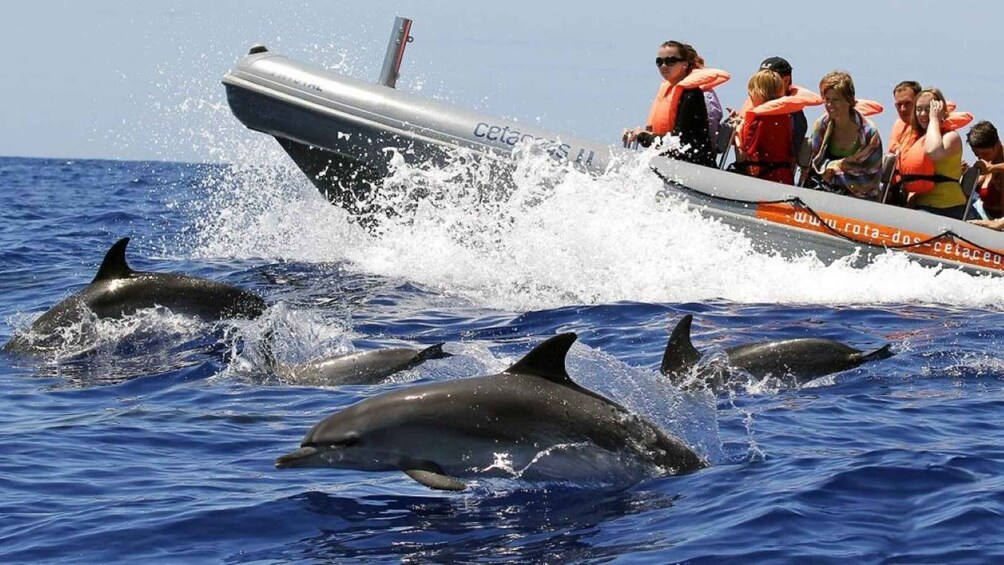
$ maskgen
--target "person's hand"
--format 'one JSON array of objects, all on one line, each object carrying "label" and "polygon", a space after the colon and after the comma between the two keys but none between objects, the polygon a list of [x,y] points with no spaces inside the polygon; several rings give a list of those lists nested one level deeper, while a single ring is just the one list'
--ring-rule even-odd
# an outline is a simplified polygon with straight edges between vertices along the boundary
[{"label": "person's hand", "polygon": [[929,116],[932,120],[932,121],[936,119],[940,123],[945,117],[945,103],[939,100],[933,99],[930,104]]},{"label": "person's hand", "polygon": [[989,164],[981,159],[977,159],[974,163],[973,166],[978,169],[981,175],[987,175],[989,168]]},{"label": "person's hand", "polygon": [[1000,231],[1004,231],[1004,218],[997,218],[999,219],[989,220],[979,219],[973,220],[969,220],[969,223],[996,230]]},{"label": "person's hand", "polygon": [[824,182],[828,184],[831,183],[836,173],[836,169],[828,167],[823,170],[821,177]]},{"label": "person's hand", "polygon": [[633,129],[625,129],[622,134],[622,141],[624,145],[628,145],[633,143],[637,140],[638,134],[645,131],[643,127],[638,127]]}]

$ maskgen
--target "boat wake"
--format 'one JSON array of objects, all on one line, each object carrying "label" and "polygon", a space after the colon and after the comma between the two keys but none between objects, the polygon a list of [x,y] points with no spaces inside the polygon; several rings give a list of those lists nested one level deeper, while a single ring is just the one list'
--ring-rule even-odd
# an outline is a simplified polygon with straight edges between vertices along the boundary
[{"label": "boat wake", "polygon": [[[209,324],[187,316],[173,313],[161,307],[140,310],[121,318],[101,318],[90,316],[59,330],[55,336],[36,336],[42,343],[32,349],[32,355],[16,355],[16,364],[33,368],[37,377],[61,377],[64,386],[86,386],[114,384],[144,376],[178,370],[219,358],[228,351],[236,347],[235,341],[249,321],[239,320]],[[33,315],[20,315],[16,321],[29,345],[35,338],[28,329]]]},{"label": "boat wake", "polygon": [[745,234],[695,211],[674,196],[660,196],[664,183],[648,170],[654,152],[641,153],[614,164],[602,175],[592,176],[556,162],[531,146],[519,149],[511,182],[493,186],[478,163],[460,159],[446,166],[408,165],[399,156],[380,190],[383,205],[396,205],[410,212],[386,219],[373,231],[364,230],[344,211],[328,203],[302,176],[275,144],[250,148],[248,158],[205,178],[202,194],[192,207],[194,238],[188,242],[194,255],[269,259],[312,263],[346,262],[362,272],[416,282],[452,296],[483,306],[520,311],[568,305],[628,301],[684,303],[720,299],[743,303],[869,304],[881,303],[941,303],[970,308],[995,307],[1004,302],[1004,280],[978,277],[949,269],[922,266],[899,254],[884,254],[866,268],[855,268],[853,255],[828,265],[811,255],[788,257],[758,252]]}]

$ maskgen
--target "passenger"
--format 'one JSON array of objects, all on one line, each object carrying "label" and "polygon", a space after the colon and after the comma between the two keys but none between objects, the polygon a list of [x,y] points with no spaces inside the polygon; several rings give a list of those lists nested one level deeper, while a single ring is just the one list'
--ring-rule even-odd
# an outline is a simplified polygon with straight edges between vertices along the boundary
[{"label": "passenger", "polygon": [[[916,141],[916,134],[911,126],[913,117],[916,97],[923,88],[917,81],[905,80],[897,84],[893,91],[894,103],[897,113],[897,118],[890,132],[888,154],[894,154],[911,145]],[[894,183],[889,186],[887,195],[884,202],[896,206],[906,206],[907,196],[898,183]]]},{"label": "passenger", "polygon": [[897,152],[900,148],[912,145],[914,134],[911,124],[914,113],[915,101],[922,88],[917,81],[905,80],[896,85],[893,90],[894,102],[898,117],[894,124],[890,134],[888,151],[892,153]]},{"label": "passenger", "polygon": [[[804,107],[820,105],[824,102],[818,94],[800,86],[793,84],[792,79],[793,70],[789,62],[781,57],[774,56],[766,58],[760,65],[760,70],[773,70],[780,75],[784,83],[786,95],[796,97],[805,101]],[[807,119],[803,110],[799,110],[790,114],[793,126],[791,155],[793,172],[806,137],[808,129]]]},{"label": "passenger", "polygon": [[770,70],[760,70],[751,77],[748,83],[748,94],[752,107],[745,112],[737,129],[736,140],[737,159],[731,168],[743,174],[790,185],[794,185],[794,173],[792,165],[792,144],[793,126],[792,111],[796,106],[779,103],[784,98],[793,99],[784,95],[787,90],[783,80],[777,72]]},{"label": "passenger", "polygon": [[874,199],[878,196],[882,157],[882,142],[877,128],[855,108],[855,90],[851,75],[842,71],[832,71],[820,80],[820,91],[824,100],[826,113],[814,122],[810,138],[812,179],[817,188],[860,198]]},{"label": "passenger", "polygon": [[962,172],[962,154],[963,150],[961,138],[951,125],[943,129],[948,113],[945,98],[941,91],[935,88],[928,88],[921,91],[916,98],[914,115],[911,123],[916,139],[910,146],[902,148],[898,158],[899,183],[907,194],[910,206],[943,216],[962,219],[968,202],[959,183]]},{"label": "passenger", "polygon": [[727,72],[715,69],[702,68],[697,53],[691,46],[675,41],[668,41],[659,48],[656,63],[664,80],[651,107],[646,126],[624,132],[623,139],[627,144],[636,140],[643,145],[650,143],[653,135],[660,136],[671,134],[679,140],[680,146],[667,151],[667,155],[673,158],[711,167],[715,166],[715,154],[710,135],[708,114],[704,92],[727,81],[731,77]]},{"label": "passenger", "polygon": [[967,142],[977,159],[972,166],[979,168],[981,175],[977,182],[977,187],[983,208],[989,218],[994,219],[1004,217],[1004,147],[1001,142],[997,130],[993,124],[987,121],[980,121],[974,125],[967,134]]}]

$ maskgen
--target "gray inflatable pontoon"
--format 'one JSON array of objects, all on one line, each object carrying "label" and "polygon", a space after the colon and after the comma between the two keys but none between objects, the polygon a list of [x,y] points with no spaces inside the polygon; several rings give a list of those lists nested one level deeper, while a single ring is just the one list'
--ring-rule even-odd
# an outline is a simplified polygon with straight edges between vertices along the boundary
[{"label": "gray inflatable pontoon", "polygon": [[[395,148],[411,163],[443,163],[463,153],[487,160],[503,175],[512,165],[512,151],[518,143],[535,142],[556,159],[571,162],[591,172],[602,173],[614,157],[630,150],[560,135],[530,126],[479,114],[392,88],[408,36],[399,18],[394,29],[404,34],[392,39],[381,83],[372,84],[301,64],[257,46],[223,78],[231,111],[247,127],[273,136],[324,195],[353,214],[368,218],[376,211],[370,197],[388,171],[391,154],[387,148]],[[664,180],[667,191],[683,195],[692,206],[744,232],[761,250],[793,255],[811,252],[828,262],[857,253],[857,264],[863,265],[882,252],[903,252],[920,262],[985,274],[1004,275],[1004,233],[924,212],[780,184],[664,158],[654,159],[652,170]]]}]

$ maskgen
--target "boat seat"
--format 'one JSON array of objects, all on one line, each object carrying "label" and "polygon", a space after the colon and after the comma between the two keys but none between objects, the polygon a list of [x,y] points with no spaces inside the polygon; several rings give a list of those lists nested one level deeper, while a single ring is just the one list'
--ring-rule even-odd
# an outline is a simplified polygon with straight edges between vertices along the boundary
[{"label": "boat seat", "polygon": [[809,171],[812,155],[810,139],[806,137],[801,142],[797,155],[797,164],[800,170],[800,176],[797,183],[798,186],[805,186],[809,178]]},{"label": "boat seat", "polygon": [[980,175],[980,170],[976,167],[969,167],[959,181],[963,192],[966,198],[967,204],[965,212],[962,218],[964,222],[968,217],[973,205],[973,197],[974,189]]},{"label": "boat seat", "polygon": [[715,140],[715,147],[716,153],[720,156],[718,165],[719,169],[723,169],[729,153],[732,147],[735,134],[735,127],[729,118],[725,118],[720,124],[717,136]]},{"label": "boat seat", "polygon": [[809,167],[810,161],[812,156],[811,151],[811,143],[809,138],[803,138],[802,142],[799,147],[797,159],[798,159],[798,167],[805,169]]},{"label": "boat seat", "polygon": [[880,186],[881,195],[880,203],[887,203],[888,194],[891,187],[892,181],[897,169],[898,159],[898,153],[887,153],[882,158],[882,162],[880,176]]}]

